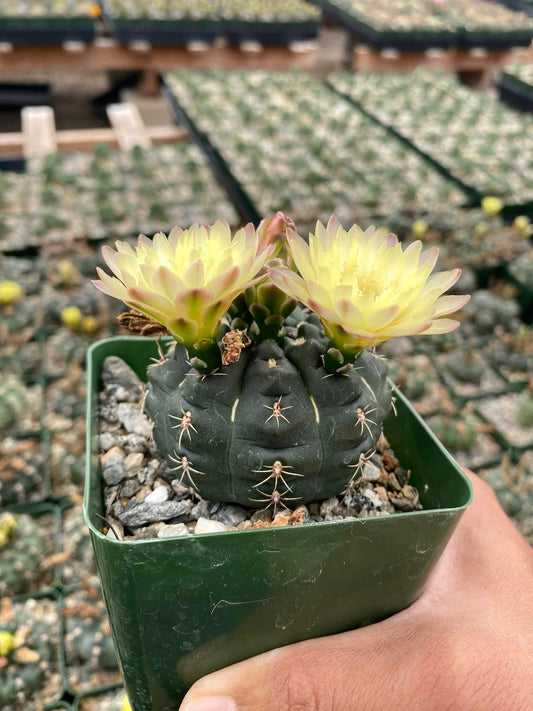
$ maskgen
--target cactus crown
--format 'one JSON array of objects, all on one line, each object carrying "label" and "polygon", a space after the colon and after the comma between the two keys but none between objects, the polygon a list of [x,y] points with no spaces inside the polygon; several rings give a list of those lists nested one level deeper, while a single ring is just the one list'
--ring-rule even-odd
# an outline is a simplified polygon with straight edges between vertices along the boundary
[{"label": "cactus crown", "polygon": [[103,256],[114,277],[99,269],[98,289],[123,301],[133,309],[121,322],[147,335],[168,331],[176,341],[174,349],[148,370],[147,411],[154,421],[154,440],[167,459],[169,471],[205,498],[257,507],[297,505],[339,494],[361,477],[361,472],[373,453],[391,403],[384,361],[373,354],[373,348],[389,338],[417,333],[447,333],[459,323],[442,317],[459,309],[469,297],[441,295],[459,278],[459,269],[431,275],[437,256],[437,249],[422,250],[419,240],[403,250],[396,237],[381,230],[345,229],[332,217],[326,226],[318,223],[308,243],[298,236],[291,220],[279,212],[255,228],[250,224],[232,236],[228,225],[220,222],[210,227],[194,225],[187,231],[174,229],[169,236],[140,237],[136,251],[124,242],[116,242],[116,251],[104,247]]}]

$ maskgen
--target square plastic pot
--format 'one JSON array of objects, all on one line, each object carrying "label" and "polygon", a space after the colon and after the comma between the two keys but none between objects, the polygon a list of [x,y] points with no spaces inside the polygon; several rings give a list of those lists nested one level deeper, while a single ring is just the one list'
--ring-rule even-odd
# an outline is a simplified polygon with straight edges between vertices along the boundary
[{"label": "square plastic pot", "polygon": [[103,360],[110,355],[122,357],[143,379],[151,357],[157,356],[155,340],[138,337],[120,337],[99,342],[90,348],[88,358],[87,472],[84,509],[91,535],[114,639],[124,675],[125,684],[134,711],[175,711],[189,686],[205,674],[267,650],[306,639],[341,632],[381,620],[409,606],[420,595],[430,573],[472,496],[471,484],[401,394],[397,394],[397,416],[389,417],[384,430],[403,466],[412,470],[412,483],[419,488],[425,510],[374,518],[143,541],[119,541],[103,535],[97,514],[104,513],[99,459],[97,410]]}]

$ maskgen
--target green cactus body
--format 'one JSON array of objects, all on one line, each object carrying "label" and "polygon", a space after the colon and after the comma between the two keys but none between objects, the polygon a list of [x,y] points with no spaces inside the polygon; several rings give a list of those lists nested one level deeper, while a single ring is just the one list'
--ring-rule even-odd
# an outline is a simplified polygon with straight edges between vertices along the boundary
[{"label": "green cactus body", "polygon": [[0,518],[0,596],[9,595],[15,595],[26,592],[37,576],[41,567],[41,563],[47,552],[47,545],[46,534],[34,519],[26,515],[14,515],[6,512]]},{"label": "green cactus body", "polygon": [[119,678],[119,666],[110,632],[103,601],[99,599],[89,598],[85,592],[79,591],[68,597],[63,613],[65,620],[65,637],[66,659],[70,674],[70,684],[78,691],[84,690],[90,686],[107,684],[117,682]]},{"label": "green cactus body", "polygon": [[5,305],[0,305],[0,336],[5,337],[8,341],[17,345],[21,344],[29,340],[34,334],[42,319],[42,313],[40,308],[32,296],[31,298],[26,297],[14,303]]},{"label": "green cactus body", "polygon": [[463,452],[471,450],[476,443],[477,439],[477,432],[475,426],[470,417],[466,416],[465,419],[457,420],[447,415],[443,415],[432,418],[431,427],[440,441],[450,450]]},{"label": "green cactus body", "polygon": [[0,622],[0,639],[3,643],[0,655],[2,670],[0,677],[0,708],[9,711],[26,709],[36,703],[38,708],[59,695],[61,688],[57,665],[58,622],[55,602],[51,600],[36,600],[30,599],[22,603],[15,604]]},{"label": "green cactus body", "polygon": [[522,427],[526,428],[533,427],[533,387],[531,386],[521,394],[518,406],[517,417],[518,424]]},{"label": "green cactus body", "polygon": [[0,459],[2,463],[0,470],[0,507],[16,504],[25,503],[43,497],[45,478],[44,472],[46,465],[46,456],[42,449],[40,439],[32,438],[19,439],[7,437],[0,443]]},{"label": "green cactus body", "polygon": [[0,385],[0,431],[14,425],[27,407],[27,403],[26,390],[24,385],[15,375],[6,375]]},{"label": "green cactus body", "polygon": [[480,384],[486,369],[485,364],[476,357],[474,352],[469,350],[458,350],[448,356],[446,363],[447,370],[456,378],[463,383]]},{"label": "green cactus body", "polygon": [[234,502],[258,508],[285,503],[297,505],[339,494],[355,475],[360,457],[373,449],[381,431],[382,423],[390,408],[390,394],[386,380],[386,363],[366,351],[361,354],[353,369],[344,374],[328,374],[321,363],[327,343],[316,316],[298,309],[287,321],[287,336],[277,342],[265,340],[244,350],[239,360],[206,377],[201,376],[188,364],[185,350],[179,344],[165,361],[148,369],[149,387],[146,402],[147,411],[154,421],[154,438],[161,452],[165,454],[177,477],[187,484],[193,484],[201,496],[207,499]]}]

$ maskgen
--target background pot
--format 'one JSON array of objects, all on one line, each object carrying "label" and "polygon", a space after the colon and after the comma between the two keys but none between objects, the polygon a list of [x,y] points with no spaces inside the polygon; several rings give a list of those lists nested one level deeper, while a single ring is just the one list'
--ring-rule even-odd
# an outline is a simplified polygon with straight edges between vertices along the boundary
[{"label": "background pot", "polygon": [[98,398],[102,363],[109,354],[121,357],[143,378],[151,357],[157,357],[156,341],[140,337],[121,337],[99,342],[90,348],[88,359],[87,475],[84,508],[92,539],[113,634],[133,711],[175,711],[187,688],[204,674],[267,650],[304,639],[341,632],[382,619],[408,606],[417,598],[472,495],[471,484],[399,392],[397,399],[398,414],[387,419],[385,432],[405,468],[413,469],[412,484],[418,487],[425,510],[376,518],[143,541],[118,541],[103,535],[97,515],[103,512],[102,482],[98,463]]}]

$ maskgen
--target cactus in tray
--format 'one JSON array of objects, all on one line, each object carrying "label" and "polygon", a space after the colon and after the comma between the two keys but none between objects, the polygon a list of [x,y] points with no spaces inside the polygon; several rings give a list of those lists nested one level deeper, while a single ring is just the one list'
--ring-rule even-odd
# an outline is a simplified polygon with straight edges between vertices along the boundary
[{"label": "cactus in tray", "polygon": [[532,378],[525,390],[521,393],[517,413],[517,420],[520,427],[529,428],[533,427],[533,378]]},{"label": "cactus in tray", "polygon": [[0,610],[0,708],[9,711],[14,709],[43,708],[43,703],[50,702],[61,691],[60,679],[55,669],[57,658],[57,618],[55,601],[27,599],[24,603],[12,603],[10,599],[4,597]]},{"label": "cactus in tray", "polygon": [[23,289],[19,283],[11,280],[2,280],[0,284],[0,339],[20,344],[26,341],[32,336],[39,321],[39,315],[36,311],[34,301],[25,297]]},{"label": "cactus in tray", "polygon": [[475,351],[469,348],[461,348],[448,355],[445,365],[446,369],[458,380],[464,383],[469,383],[479,385],[481,382],[486,370],[486,366],[484,362],[477,357]]},{"label": "cactus in tray", "polygon": [[27,400],[26,389],[22,381],[14,375],[6,374],[0,384],[0,432],[14,425],[27,407]]},{"label": "cactus in tray", "polygon": [[0,507],[29,502],[43,496],[44,482],[45,478],[44,473],[46,458],[39,438],[19,438],[5,437],[0,443]]},{"label": "cactus in tray", "polygon": [[117,241],[117,252],[105,246],[102,254],[114,277],[99,269],[98,289],[122,300],[134,310],[122,320],[145,334],[165,330],[176,340],[175,347],[148,370],[147,411],[154,421],[154,440],[174,471],[203,497],[257,507],[300,504],[339,494],[359,478],[361,468],[374,449],[391,404],[385,361],[376,355],[373,348],[391,337],[416,333],[437,334],[453,330],[459,322],[441,317],[462,307],[469,297],[441,295],[459,278],[459,269],[431,275],[437,256],[437,249],[422,250],[418,241],[403,250],[395,236],[373,228],[364,232],[356,226],[347,231],[332,217],[326,227],[318,222],[308,244],[295,232],[292,221],[280,213],[262,222],[256,231],[250,224],[232,236],[228,225],[220,222],[210,227],[193,226],[188,230],[174,229],[168,238],[159,233],[152,241],[141,235],[137,249]]},{"label": "cactus in tray", "polygon": [[69,671],[71,688],[79,691],[91,686],[109,684],[118,681],[119,668],[103,601],[97,590],[87,586],[84,591],[77,591],[66,598],[63,613],[65,633],[65,642],[66,660]]},{"label": "cactus in tray", "polygon": [[458,420],[456,416],[445,413],[434,417],[431,422],[431,427],[438,438],[446,447],[455,452],[463,452],[471,450],[477,442],[477,431],[475,422],[469,414]]},{"label": "cactus in tray", "polygon": [[23,514],[17,515],[8,512],[0,515],[0,596],[7,595],[16,595],[26,591],[40,571],[42,559],[46,556],[47,544],[45,535],[32,517]]}]

